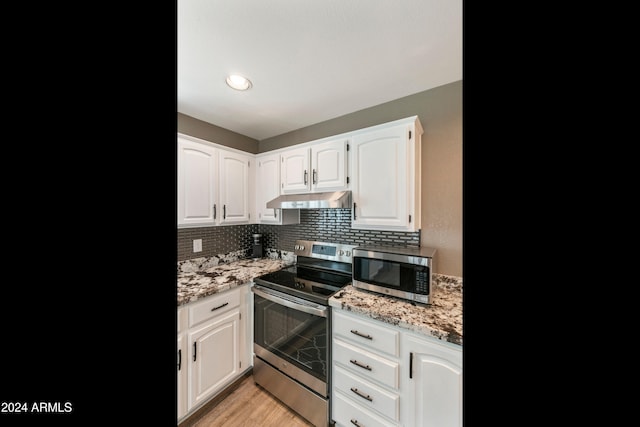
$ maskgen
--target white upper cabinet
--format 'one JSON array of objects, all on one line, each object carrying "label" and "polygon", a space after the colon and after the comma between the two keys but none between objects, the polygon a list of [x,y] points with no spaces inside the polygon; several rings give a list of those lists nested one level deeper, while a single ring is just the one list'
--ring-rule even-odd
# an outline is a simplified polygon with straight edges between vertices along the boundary
[{"label": "white upper cabinet", "polygon": [[310,161],[309,154],[309,148],[299,148],[285,151],[281,153],[281,194],[298,193],[309,192],[311,187],[309,176],[310,169],[309,166]]},{"label": "white upper cabinet", "polygon": [[287,209],[283,210],[266,207],[266,203],[274,199],[280,195],[280,154],[268,154],[266,155],[258,155],[256,158],[256,178],[255,182],[256,190],[256,203],[257,219],[258,223],[277,224],[281,225],[299,223],[299,209]]},{"label": "white upper cabinet", "polygon": [[220,172],[219,176],[220,188],[220,204],[222,208],[220,219],[220,224],[237,223],[247,223],[250,219],[249,190],[250,175],[249,170],[252,159],[252,157],[225,150],[220,150]]},{"label": "white upper cabinet", "polygon": [[337,140],[311,145],[311,163],[312,167],[311,174],[311,183],[313,191],[334,191],[347,189],[348,185],[347,180],[347,150],[349,139],[345,138],[341,138]]},{"label": "white upper cabinet", "polygon": [[420,227],[420,186],[421,136],[423,131],[417,116],[367,128],[354,133],[351,154],[352,229],[371,229],[409,231],[417,231]]},{"label": "white upper cabinet", "polygon": [[256,157],[257,168],[256,175],[256,207],[259,222],[277,222],[278,214],[279,209],[266,208],[266,203],[280,195],[280,156],[277,154]]},{"label": "white upper cabinet", "polygon": [[347,154],[349,138],[338,138],[321,142],[312,142],[304,148],[298,148],[287,150],[281,153],[281,194],[290,194],[312,192],[339,191],[348,189],[347,174]]},{"label": "white upper cabinet", "polygon": [[214,147],[178,137],[177,180],[178,214],[178,227],[214,225],[216,219],[214,215],[217,198],[218,156],[218,150]]},{"label": "white upper cabinet", "polygon": [[178,228],[248,223],[253,204],[251,198],[253,188],[253,177],[250,166],[254,159],[253,155],[245,155],[237,151],[218,148],[211,143],[179,135],[178,140],[177,179]]},{"label": "white upper cabinet", "polygon": [[250,223],[287,224],[299,223],[299,210],[266,208],[266,203],[281,195],[352,190],[352,229],[364,229],[414,232],[420,229],[421,213],[421,137],[423,130],[417,115],[403,119],[305,143],[300,146],[257,155],[224,148],[212,143],[183,135],[178,135],[178,227],[191,227]]}]

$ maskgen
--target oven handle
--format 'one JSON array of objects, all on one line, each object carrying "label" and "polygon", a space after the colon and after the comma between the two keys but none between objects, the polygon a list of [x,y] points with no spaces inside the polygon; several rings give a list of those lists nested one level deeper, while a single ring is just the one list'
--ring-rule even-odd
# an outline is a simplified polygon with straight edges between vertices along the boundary
[{"label": "oven handle", "polygon": [[277,296],[270,292],[263,291],[262,288],[259,289],[254,286],[250,290],[261,297],[279,304],[299,311],[318,316],[327,318],[327,311],[328,311],[326,307],[318,308],[318,306],[305,305],[297,303],[293,301]]}]

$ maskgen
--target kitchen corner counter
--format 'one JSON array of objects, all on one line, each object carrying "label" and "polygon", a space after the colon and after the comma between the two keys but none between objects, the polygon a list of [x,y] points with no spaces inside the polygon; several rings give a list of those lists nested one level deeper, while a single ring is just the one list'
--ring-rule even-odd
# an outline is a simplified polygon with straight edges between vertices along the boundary
[{"label": "kitchen corner counter", "polygon": [[244,259],[212,266],[201,265],[199,269],[192,268],[193,271],[178,271],[177,280],[177,305],[180,306],[217,293],[248,283],[258,276],[281,269],[291,264],[291,261],[269,258],[254,259]]},{"label": "kitchen corner counter", "polygon": [[336,308],[360,314],[385,323],[393,325],[459,345],[462,345],[462,279],[457,277],[434,274],[432,289],[433,303],[428,306],[419,306],[408,301],[359,289],[349,285],[334,294],[329,300],[330,306]]}]

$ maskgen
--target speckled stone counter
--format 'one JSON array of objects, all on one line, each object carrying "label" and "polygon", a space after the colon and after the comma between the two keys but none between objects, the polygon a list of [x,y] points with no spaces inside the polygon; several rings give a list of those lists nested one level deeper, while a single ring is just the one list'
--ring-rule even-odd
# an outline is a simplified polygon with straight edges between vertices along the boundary
[{"label": "speckled stone counter", "polygon": [[193,302],[201,298],[239,286],[249,282],[254,278],[267,273],[278,270],[294,263],[292,259],[283,259],[263,258],[255,260],[251,259],[244,259],[222,264],[202,258],[179,263],[177,281],[177,300],[178,306]]},{"label": "speckled stone counter", "polygon": [[462,278],[450,276],[434,274],[432,290],[433,296],[432,304],[428,306],[418,306],[408,301],[355,288],[349,285],[332,296],[329,300],[330,306],[366,316],[376,320],[430,336],[456,344],[462,345]]}]

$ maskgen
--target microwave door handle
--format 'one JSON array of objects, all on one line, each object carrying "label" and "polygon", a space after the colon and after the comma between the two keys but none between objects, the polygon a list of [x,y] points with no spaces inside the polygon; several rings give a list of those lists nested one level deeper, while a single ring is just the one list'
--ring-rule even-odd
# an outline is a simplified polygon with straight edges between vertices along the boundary
[{"label": "microwave door handle", "polygon": [[258,289],[254,285],[251,289],[255,294],[261,297],[284,306],[303,312],[314,315],[327,318],[327,307],[320,308],[299,304]]}]

